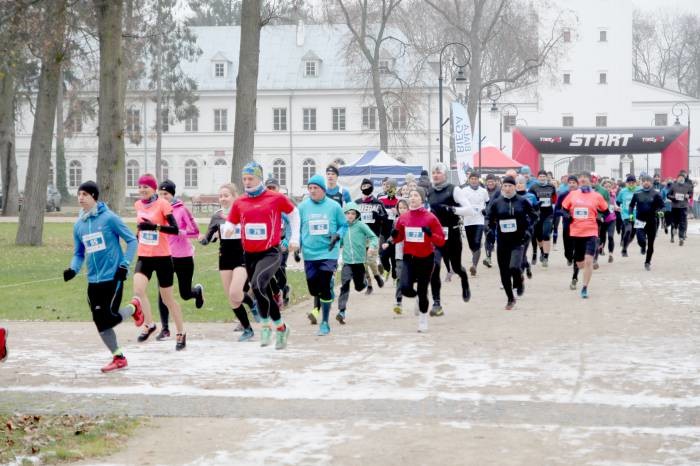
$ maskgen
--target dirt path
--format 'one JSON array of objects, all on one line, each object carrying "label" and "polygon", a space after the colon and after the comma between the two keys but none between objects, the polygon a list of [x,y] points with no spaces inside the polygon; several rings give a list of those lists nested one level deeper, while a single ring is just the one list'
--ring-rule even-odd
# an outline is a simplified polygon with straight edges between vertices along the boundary
[{"label": "dirt path", "polygon": [[259,347],[258,342],[237,344],[229,324],[190,324],[187,351],[175,354],[173,341],[136,345],[132,324],[119,326],[118,332],[130,364],[129,370],[105,376],[98,372],[107,357],[91,323],[8,322],[12,337],[10,359],[0,367],[0,410],[97,413],[114,412],[155,417],[124,450],[105,460],[105,464],[529,464],[691,464],[700,462],[700,317],[698,306],[700,236],[693,235],[682,249],[661,236],[652,272],[644,272],[638,248],[630,247],[631,257],[608,265],[605,257],[591,284],[591,299],[584,301],[568,289],[569,275],[560,251],[554,251],[549,270],[538,267],[515,311],[505,312],[496,269],[481,269],[472,281],[473,301],[465,305],[459,301],[456,281],[443,287],[446,317],[430,319],[430,333],[417,335],[411,302],[402,317],[391,314],[393,287],[389,286],[371,296],[352,294],[347,326],[332,325],[331,337],[316,337],[302,305],[285,312],[293,331],[287,351]]}]

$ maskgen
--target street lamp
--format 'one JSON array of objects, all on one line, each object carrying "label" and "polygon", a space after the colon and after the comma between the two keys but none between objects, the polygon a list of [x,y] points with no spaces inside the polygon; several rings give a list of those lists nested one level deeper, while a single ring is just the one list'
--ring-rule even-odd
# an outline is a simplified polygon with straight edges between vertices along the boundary
[{"label": "street lamp", "polygon": [[680,122],[679,118],[683,113],[684,109],[679,107],[684,106],[687,113],[688,138],[687,151],[687,169],[690,170],[690,146],[691,142],[690,135],[690,108],[688,104],[684,102],[678,102],[673,105],[672,109],[672,113],[675,117],[674,125],[680,126]]},{"label": "street lamp", "polygon": [[[508,103],[501,107],[501,110],[499,116],[500,120],[499,125],[499,150],[503,150],[503,144],[502,140],[503,134],[503,119],[504,115],[508,117],[513,116],[515,121],[517,122],[518,113],[519,113],[517,108],[513,103]],[[506,109],[513,109],[512,115],[510,112],[506,113]],[[510,122],[510,117],[508,126],[511,127]]]},{"label": "street lamp", "polygon": [[457,63],[454,57],[452,57],[452,64],[459,69],[455,78],[455,82],[466,82],[466,79],[464,69],[470,62],[470,52],[467,46],[458,42],[451,42],[443,46],[439,55],[439,76],[438,78],[439,84],[439,142],[440,162],[443,163],[443,126],[448,121],[443,121],[443,73],[442,60],[444,51],[451,46],[460,46],[466,51],[466,62],[462,64]]},{"label": "street lamp", "polygon": [[[501,90],[499,86],[495,84],[490,84],[486,87],[486,96],[491,102],[491,112],[497,112],[498,110],[496,102],[501,96]],[[481,94],[484,88],[482,86],[478,100],[478,114],[479,136],[478,146],[479,164],[478,172],[481,177],[482,171],[482,134],[481,99],[482,101]]]}]

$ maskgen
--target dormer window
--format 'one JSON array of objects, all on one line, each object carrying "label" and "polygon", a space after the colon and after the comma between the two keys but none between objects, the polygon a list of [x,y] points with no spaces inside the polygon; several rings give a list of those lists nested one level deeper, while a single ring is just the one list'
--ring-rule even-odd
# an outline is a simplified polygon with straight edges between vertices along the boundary
[{"label": "dormer window", "polygon": [[305,63],[305,69],[304,76],[307,77],[317,77],[318,75],[318,62],[315,60],[306,60]]},{"label": "dormer window", "polygon": [[211,76],[217,79],[223,79],[227,78],[228,72],[230,65],[231,61],[221,52],[217,52],[211,59]]},{"label": "dormer window", "polygon": [[390,74],[391,72],[391,60],[389,59],[380,59],[379,62],[378,67],[380,75],[381,74]]},{"label": "dormer window", "polygon": [[225,63],[223,62],[218,62],[214,63],[214,77],[218,78],[222,78],[225,77]]}]

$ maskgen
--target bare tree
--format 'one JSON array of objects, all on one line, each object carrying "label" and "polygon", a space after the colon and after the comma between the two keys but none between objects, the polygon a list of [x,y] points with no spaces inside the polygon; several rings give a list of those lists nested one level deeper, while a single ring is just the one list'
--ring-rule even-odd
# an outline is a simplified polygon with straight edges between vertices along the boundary
[{"label": "bare tree", "polygon": [[23,207],[20,213],[19,225],[16,237],[16,245],[41,245],[42,241],[46,194],[48,179],[61,64],[63,60],[66,19],[66,0],[55,0],[46,4],[43,9],[44,17],[43,37],[39,44],[39,53],[41,57],[41,69],[37,96],[36,111],[34,120],[25,186]]}]

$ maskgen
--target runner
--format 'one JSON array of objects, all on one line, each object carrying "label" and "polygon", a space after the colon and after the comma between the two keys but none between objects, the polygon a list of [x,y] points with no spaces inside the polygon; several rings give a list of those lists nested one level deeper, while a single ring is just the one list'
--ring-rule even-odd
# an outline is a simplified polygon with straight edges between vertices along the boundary
[{"label": "runner", "polygon": [[[361,183],[361,187],[362,196],[355,201],[360,210],[361,216],[361,220],[368,225],[373,232],[381,241],[388,236],[388,231],[391,224],[388,220],[388,215],[384,206],[372,193],[374,189],[373,183],[370,179],[364,178]],[[377,252],[368,252],[367,256],[366,269],[368,285],[366,292],[367,295],[371,294],[373,290],[371,276],[374,276],[378,286],[383,287],[384,283],[379,271],[377,263]]]},{"label": "runner", "polygon": [[218,267],[223,288],[232,309],[241,326],[242,333],[238,341],[242,342],[251,340],[255,336],[243,303],[248,306],[256,320],[260,319],[252,299],[245,291],[247,277],[240,229],[240,225],[226,226],[226,219],[235,200],[238,195],[235,185],[228,183],[219,187],[219,201],[221,208],[214,213],[211,219],[205,235],[201,238],[200,243],[206,245],[219,239],[219,252]]},{"label": "runner", "polygon": [[608,205],[600,194],[591,189],[591,174],[583,172],[579,177],[579,189],[571,192],[562,203],[562,207],[567,211],[571,218],[570,232],[574,246],[574,259],[578,268],[583,270],[583,286],[580,293],[581,297],[586,300],[589,296],[588,287],[593,273],[593,260],[597,247],[598,230],[597,219],[599,213],[606,214],[608,210]]},{"label": "runner", "polygon": [[[409,211],[399,217],[395,228],[392,232],[389,242],[396,244],[404,241],[404,260],[400,283],[403,296],[418,298],[418,308],[420,312],[418,326],[418,332],[424,333],[428,331],[428,288],[435,263],[439,263],[434,256],[435,246],[442,247],[445,243],[442,227],[437,217],[425,209],[426,195],[422,188],[418,187],[409,192]],[[412,288],[415,282],[417,289]]]},{"label": "runner", "polygon": [[[521,272],[524,271],[530,280],[532,277],[532,272],[530,263],[528,261],[528,248],[531,239],[534,239],[535,235],[534,233],[536,225],[540,216],[540,201],[533,192],[527,190],[526,185],[526,178],[519,174],[516,178],[516,194],[524,198],[530,205],[532,209],[534,221],[532,221],[528,228],[526,236],[528,240],[524,244],[522,258]],[[536,249],[537,245],[536,242],[533,242],[533,249]]]},{"label": "runner", "polygon": [[686,237],[687,227],[687,212],[689,200],[693,198],[693,188],[692,184],[687,183],[685,172],[681,171],[678,176],[675,183],[673,183],[668,193],[668,197],[672,203],[671,215],[673,226],[671,232],[671,242],[674,243],[674,227],[678,232],[679,246],[683,246]]},{"label": "runner", "polygon": [[[78,200],[81,210],[73,228],[74,251],[70,266],[63,271],[64,282],[74,278],[86,260],[88,286],[87,290],[88,302],[92,312],[92,317],[102,340],[112,355],[112,361],[100,369],[105,373],[125,368],[129,365],[119,345],[113,328],[127,318],[132,316],[137,327],[143,324],[144,318],[139,299],[134,297],[128,305],[120,309],[123,290],[123,282],[127,279],[129,265],[137,249],[137,239],[120,218],[109,209],[105,203],[99,201],[99,188],[93,181],[86,181],[78,187]],[[6,331],[0,328],[0,360],[4,359],[7,353],[5,346]],[[126,243],[126,253],[122,250],[120,239]]]},{"label": "runner", "polygon": [[639,188],[636,184],[636,177],[633,175],[628,175],[626,179],[626,187],[618,191],[616,199],[616,203],[618,207],[616,210],[619,211],[622,223],[622,234],[621,245],[622,249],[621,253],[622,257],[628,257],[627,247],[632,240],[634,233],[634,222],[630,222],[630,214],[629,205],[634,194]]},{"label": "runner", "polygon": [[261,346],[267,346],[271,343],[272,333],[270,318],[272,318],[276,331],[276,349],[280,350],[286,348],[289,332],[289,328],[282,319],[279,308],[274,300],[270,283],[281,261],[279,248],[281,232],[281,213],[288,213],[291,229],[291,237],[289,241],[289,250],[292,254],[299,248],[299,212],[286,196],[266,189],[263,185],[263,169],[257,162],[250,162],[242,169],[242,179],[246,194],[235,200],[227,219],[227,226],[229,238],[233,233],[234,225],[240,224],[247,274],[257,301],[262,319]]},{"label": "runner", "polygon": [[536,261],[537,255],[537,247],[539,247],[541,255],[541,266],[545,268],[548,267],[548,262],[551,245],[550,240],[552,232],[553,224],[554,211],[553,207],[556,203],[556,188],[549,181],[547,172],[541,169],[538,173],[537,179],[527,191],[531,193],[538,199],[537,203],[539,207],[539,217],[534,227],[533,238],[537,241],[533,245],[533,265]]},{"label": "runner", "polygon": [[0,362],[4,362],[7,358],[8,353],[7,344],[7,340],[8,332],[6,328],[0,327]]},{"label": "runner", "polygon": [[[559,235],[559,228],[562,218],[560,208],[560,204],[559,202],[555,203],[552,231],[552,246],[554,250],[557,250],[557,243]],[[568,192],[568,175],[563,175],[560,179],[559,185],[557,189],[557,198],[559,198],[563,193]]]},{"label": "runner", "polygon": [[600,184],[598,175],[594,172],[591,175],[592,189],[600,194],[608,205],[608,212],[599,214],[597,218],[599,231],[598,236],[598,247],[595,254],[593,262],[593,269],[596,270],[599,268],[598,259],[599,256],[604,254],[603,250],[605,242],[605,235],[607,232],[606,227],[607,225],[606,220],[609,218],[614,220],[614,205],[611,209],[611,200],[609,191]]},{"label": "runner", "polygon": [[[310,178],[307,186],[309,197],[300,204],[298,210],[301,223],[301,249],[304,259],[304,266],[308,289],[311,296],[319,298],[321,305],[321,321],[319,327],[318,336],[324,336],[330,334],[329,318],[331,305],[333,301],[332,280],[337,268],[337,264],[340,251],[339,242],[344,235],[347,225],[343,210],[337,202],[327,198],[324,178],[317,174]],[[318,315],[312,312],[307,315],[312,324],[316,324],[318,320]]]},{"label": "runner", "polygon": [[574,175],[569,175],[567,181],[568,189],[566,192],[560,193],[555,210],[559,211],[562,218],[562,233],[564,249],[564,255],[567,261],[567,265],[573,267],[573,274],[569,289],[574,290],[577,288],[579,268],[574,261],[574,245],[570,233],[570,228],[571,220],[570,216],[566,213],[562,207],[562,203],[570,193],[578,189],[578,178]]},{"label": "runner", "polygon": [[651,261],[654,251],[654,245],[657,229],[657,217],[663,216],[664,202],[659,192],[652,188],[653,178],[647,175],[642,177],[642,189],[635,193],[630,203],[631,218],[630,219],[634,224],[636,231],[638,243],[642,254],[646,254],[644,266],[647,271],[650,271]]},{"label": "runner", "polygon": [[433,306],[430,312],[430,316],[440,316],[445,315],[440,302],[441,296],[440,262],[444,256],[451,265],[451,270],[460,277],[463,302],[468,302],[471,297],[468,275],[461,262],[462,244],[461,239],[460,216],[469,217],[474,214],[471,204],[462,189],[449,183],[447,179],[448,169],[444,163],[436,163],[432,170],[433,187],[429,190],[427,198],[430,208],[442,225],[445,236],[445,245],[437,248],[435,252],[435,267],[431,279],[431,287],[433,302]]},{"label": "runner", "polygon": [[138,179],[140,199],[134,205],[137,215],[138,243],[138,256],[133,281],[134,294],[141,300],[142,307],[145,318],[145,327],[136,340],[144,343],[156,329],[156,325],[153,321],[150,304],[147,293],[147,287],[153,273],[156,272],[160,295],[174,319],[177,331],[176,340],[176,351],[184,350],[186,346],[186,336],[181,309],[174,297],[173,287],[174,271],[169,242],[163,234],[170,235],[178,235],[179,229],[170,203],[156,194],[157,182],[154,176],[149,174],[145,174]]},{"label": "runner", "polygon": [[514,288],[519,296],[524,294],[524,286],[521,268],[525,245],[529,240],[527,232],[530,225],[535,219],[531,204],[521,196],[516,195],[516,180],[511,176],[505,176],[501,184],[501,194],[490,202],[488,216],[490,229],[497,232],[497,261],[502,285],[507,297],[506,310],[513,310],[516,301],[513,290]]},{"label": "runner", "polygon": [[[403,296],[401,292],[401,278],[403,266],[404,250],[404,242],[402,242],[393,245],[395,251],[396,267],[395,267],[397,278],[395,282],[395,304],[393,309],[394,313],[398,315],[402,314],[402,306]],[[395,229],[399,217],[409,211],[408,201],[402,198],[396,206],[398,217],[395,219],[393,229]],[[417,307],[416,310],[418,312]]]},{"label": "runner", "polygon": [[[608,263],[612,263],[613,261],[615,227],[616,217],[614,204],[610,201],[609,206],[608,213],[600,224],[599,228],[599,240],[598,255],[604,255],[604,249],[607,242],[608,256]],[[613,190],[614,183],[608,179],[603,182],[603,188],[607,191],[608,195],[606,199],[606,203],[610,199],[614,199]],[[594,269],[597,262],[594,258]]]},{"label": "runner", "polygon": [[[289,303],[290,299],[291,288],[288,283],[286,271],[289,253],[288,248],[288,240],[291,235],[291,231],[287,215],[283,213],[282,216],[283,223],[280,244],[280,250],[282,254],[282,258],[280,266],[275,274],[274,280],[271,282],[273,286],[273,294],[280,310]],[[265,183],[265,188],[274,192],[279,192],[280,187],[277,179],[273,178],[268,178]],[[317,307],[320,308],[320,301]]]},{"label": "runner", "polygon": [[[387,213],[387,219],[389,223],[393,225],[396,215],[396,206],[399,200],[396,196],[397,188],[397,184],[395,180],[388,178],[384,184],[385,188],[385,193],[377,199],[383,204],[383,205]],[[393,279],[397,279],[395,268],[395,251],[393,247],[386,248],[379,251],[380,259],[380,264],[383,269],[384,277],[385,282],[389,277],[390,272]]]},{"label": "runner", "polygon": [[671,226],[671,230],[673,233],[672,210],[672,201],[669,199],[668,194],[672,188],[673,182],[670,178],[666,183],[661,190],[661,194],[665,204],[663,221],[664,233],[668,235],[668,227]]},{"label": "runner", "polygon": [[468,186],[462,189],[464,194],[472,208],[472,214],[463,218],[464,227],[467,240],[472,256],[472,264],[469,270],[472,276],[476,275],[481,252],[481,245],[485,224],[484,214],[489,198],[487,190],[480,185],[478,172],[471,172],[468,177]]},{"label": "runner", "polygon": [[367,244],[369,244],[369,250],[377,249],[378,245],[378,238],[366,224],[359,220],[360,212],[356,203],[350,202],[343,208],[348,226],[341,241],[343,264],[341,272],[341,285],[338,305],[339,311],[335,319],[341,324],[345,324],[347,304],[349,297],[351,280],[354,284],[355,290],[359,292],[365,289],[367,285],[365,273],[365,266],[367,251]]},{"label": "runner", "polygon": [[337,183],[339,175],[339,170],[337,166],[331,163],[326,169],[326,196],[334,200],[339,203],[341,207],[352,201],[350,193],[347,189],[341,186]]},{"label": "runner", "polygon": [[[195,298],[195,306],[198,310],[203,307],[204,301],[203,286],[198,283],[192,287],[192,279],[194,271],[194,248],[189,239],[199,237],[199,229],[191,213],[180,199],[175,198],[176,184],[170,180],[164,180],[159,187],[159,196],[172,204],[173,213],[178,225],[178,235],[167,235],[172,256],[174,271],[177,276],[180,296],[185,301]],[[168,325],[169,312],[159,295],[159,309],[162,327],[156,339],[161,341],[170,337],[170,333]]]},{"label": "runner", "polygon": [[[488,227],[488,219],[485,217],[485,243],[484,247],[486,256],[483,263],[486,267],[491,268],[492,266],[491,256],[495,246],[496,236],[496,232]],[[486,206],[486,212],[488,212],[488,208],[491,201],[500,194],[500,188],[494,175],[490,174],[486,176],[486,190],[489,196],[489,201]]]}]

